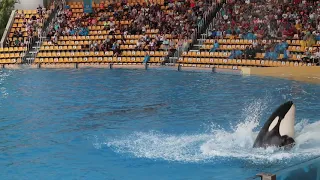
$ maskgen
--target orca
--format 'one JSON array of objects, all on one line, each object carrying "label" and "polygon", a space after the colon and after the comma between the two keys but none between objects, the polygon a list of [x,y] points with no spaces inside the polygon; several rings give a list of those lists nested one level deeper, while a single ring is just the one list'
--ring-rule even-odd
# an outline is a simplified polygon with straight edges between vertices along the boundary
[{"label": "orca", "polygon": [[266,148],[272,146],[279,147],[283,147],[286,149],[291,149],[295,144],[295,142],[293,138],[294,136],[295,111],[295,104],[291,101],[289,101],[281,105],[276,109],[263,126],[255,140],[253,147],[256,148]]}]

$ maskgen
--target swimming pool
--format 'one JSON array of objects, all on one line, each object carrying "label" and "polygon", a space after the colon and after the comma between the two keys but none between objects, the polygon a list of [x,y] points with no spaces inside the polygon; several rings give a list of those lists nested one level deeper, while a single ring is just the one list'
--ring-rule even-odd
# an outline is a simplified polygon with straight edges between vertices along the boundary
[{"label": "swimming pool", "polygon": [[[307,159],[320,155],[319,118],[320,86],[280,79],[219,74],[154,70],[88,69],[66,70],[7,70],[1,71],[0,86],[0,106],[1,110],[0,123],[0,173],[1,179],[69,179],[162,179],[244,179],[262,171],[271,172]],[[264,122],[276,107],[288,100],[293,100],[297,106],[296,139],[298,144],[291,152],[286,152],[270,149],[264,151],[251,148],[255,136]]]}]

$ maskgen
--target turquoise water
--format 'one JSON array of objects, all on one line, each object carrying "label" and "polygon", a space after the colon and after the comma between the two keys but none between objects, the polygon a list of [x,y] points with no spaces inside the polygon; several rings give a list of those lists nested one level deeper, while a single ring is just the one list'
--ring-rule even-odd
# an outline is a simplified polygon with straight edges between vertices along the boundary
[{"label": "turquoise water", "polygon": [[[1,110],[0,121],[0,179],[128,179],[132,180],[201,179],[244,179],[262,171],[271,172],[320,155],[319,117],[320,101],[320,86],[279,79],[205,73],[165,71],[155,70],[129,70],[84,69],[80,70],[5,70],[0,72],[0,106]],[[264,122],[276,107],[287,100],[293,100],[297,107],[296,136],[297,146],[289,152],[272,149],[263,150],[251,148],[255,137]]]}]

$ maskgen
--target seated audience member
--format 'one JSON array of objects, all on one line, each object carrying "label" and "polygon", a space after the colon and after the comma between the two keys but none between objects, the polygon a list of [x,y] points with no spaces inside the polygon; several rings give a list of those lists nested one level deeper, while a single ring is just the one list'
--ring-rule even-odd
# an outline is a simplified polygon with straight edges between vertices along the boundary
[{"label": "seated audience member", "polygon": [[315,52],[314,52],[312,56],[311,55],[312,62],[318,65],[320,65],[319,62],[320,64],[320,48],[319,46]]},{"label": "seated audience member", "polygon": [[16,47],[20,46],[20,43],[19,39],[15,39],[14,43],[14,47],[15,45]]},{"label": "seated audience member", "polygon": [[245,50],[245,58],[248,59],[254,59],[256,55],[256,52],[252,45],[248,46],[247,46]]},{"label": "seated audience member", "polygon": [[290,58],[290,51],[288,49],[288,45],[284,51],[283,49],[283,59],[285,60],[289,60]]},{"label": "seated audience member", "polygon": [[13,35],[13,37],[19,37],[19,34],[18,29],[15,29]]},{"label": "seated audience member", "polygon": [[215,42],[213,46],[210,50],[210,52],[214,52],[219,48],[219,44],[217,40],[215,40]]},{"label": "seated audience member", "polygon": [[5,46],[8,47],[12,46],[11,45],[11,42],[7,37],[6,39]]},{"label": "seated audience member", "polygon": [[301,60],[304,62],[308,62],[307,63],[311,62],[311,57],[312,55],[310,51],[308,49],[306,52],[305,50],[304,56]]},{"label": "seated audience member", "polygon": [[229,59],[234,59],[241,58],[241,57],[243,53],[240,49],[235,49],[237,50],[232,50],[231,52],[231,56],[230,54]]},{"label": "seated audience member", "polygon": [[209,34],[209,38],[213,39],[216,38],[217,34],[217,31],[214,29],[210,31]]},{"label": "seated audience member", "polygon": [[[52,38],[53,43],[55,38],[58,41],[60,35],[85,36],[89,36],[90,32],[88,26],[92,26],[103,25],[103,30],[105,30],[111,35],[141,35],[146,35],[137,41],[135,48],[137,50],[144,50],[155,51],[161,49],[168,51],[170,49],[183,48],[187,41],[174,41],[170,39],[189,39],[199,24],[203,23],[202,16],[210,9],[212,5],[209,1],[200,0],[198,1],[194,1],[191,9],[189,2],[179,1],[174,1],[170,2],[170,7],[173,11],[169,11],[161,5],[156,3],[140,3],[130,4],[125,1],[118,3],[111,1],[107,6],[102,2],[96,7],[92,8],[94,9],[93,13],[79,13],[69,8],[61,7],[58,11],[58,15],[53,26],[49,28],[48,37]],[[110,49],[119,54],[121,53],[120,49],[127,43],[125,38],[121,38],[121,41],[113,40],[107,42],[99,40],[97,46],[90,45],[90,50],[103,49]],[[151,36],[149,32],[155,30],[158,32],[153,34],[159,34],[160,36]],[[170,38],[165,38],[165,36],[170,36]]]}]

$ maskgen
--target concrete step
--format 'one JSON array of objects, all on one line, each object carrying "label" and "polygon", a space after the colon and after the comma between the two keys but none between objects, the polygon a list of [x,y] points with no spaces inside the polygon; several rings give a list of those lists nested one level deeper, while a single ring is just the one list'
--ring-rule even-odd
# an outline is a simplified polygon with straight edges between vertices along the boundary
[{"label": "concrete step", "polygon": [[165,63],[166,66],[175,66],[175,63]]},{"label": "concrete step", "polygon": [[178,59],[178,57],[169,57],[169,59]]}]

